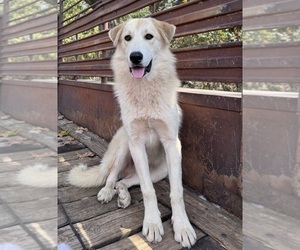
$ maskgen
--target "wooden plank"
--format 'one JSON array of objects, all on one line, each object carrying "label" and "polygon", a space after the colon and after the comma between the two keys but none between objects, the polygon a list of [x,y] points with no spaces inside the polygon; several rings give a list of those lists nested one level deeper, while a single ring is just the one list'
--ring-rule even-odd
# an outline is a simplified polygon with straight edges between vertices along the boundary
[{"label": "wooden plank", "polygon": [[[210,203],[199,198],[195,195],[190,193],[185,190],[184,193],[184,197],[186,208],[187,213],[192,223],[204,232],[212,237],[227,249],[234,250],[240,250],[242,247],[242,224],[241,220],[221,208],[217,208]],[[157,184],[157,188],[161,188],[166,191],[161,191],[160,195],[158,196],[159,202],[170,207],[170,200],[165,198],[169,195],[169,185],[166,181],[162,181]]]},{"label": "wooden plank", "polygon": [[46,197],[57,197],[57,189],[55,188],[37,188],[25,186],[21,185],[23,186],[18,185],[20,186],[7,187],[5,186],[0,189],[0,198],[4,200],[7,203],[17,203],[42,199]]},{"label": "wooden plank", "polygon": [[82,155],[89,154],[91,151],[89,149],[85,148],[86,149],[82,149],[75,151],[64,153],[59,154],[58,157],[58,162],[61,163],[70,161],[74,160],[78,160],[78,158]]},{"label": "wooden plank", "polygon": [[28,152],[36,150],[45,148],[44,146],[37,143],[33,143],[31,144],[28,143],[24,144],[13,144],[5,147],[1,147],[0,145],[0,154],[15,153],[21,152],[25,151]]},{"label": "wooden plank", "polygon": [[65,186],[67,187],[62,187],[58,189],[58,197],[61,203],[66,203],[72,202],[84,199],[87,197],[94,196],[96,196],[100,189],[100,187],[86,188],[80,188],[72,186]]},{"label": "wooden plank", "polygon": [[82,250],[83,248],[78,239],[72,230],[70,226],[66,226],[62,228],[60,228],[57,230],[58,236],[58,243],[66,243],[74,250]]},{"label": "wooden plank", "polygon": [[54,152],[48,149],[39,149],[41,150],[36,150],[29,152],[11,153],[6,154],[4,155],[0,155],[0,163],[6,163],[16,161],[26,160],[38,158],[47,157],[51,157],[56,155]]},{"label": "wooden plank", "polygon": [[[60,145],[58,148],[58,154],[68,152],[74,151],[78,150],[86,148],[84,147],[86,146],[81,143],[70,143],[68,142],[64,145]],[[60,141],[59,144],[61,143]]]},{"label": "wooden plank", "polygon": [[20,203],[16,203],[10,204],[11,209],[13,210],[16,215],[20,218],[23,223],[29,223],[53,219],[57,218],[57,198],[55,197],[44,197],[43,199],[25,202]]},{"label": "wooden plank", "polygon": [[[58,172],[63,172],[71,170],[74,166],[76,166],[80,164],[86,164],[88,166],[92,166],[99,165],[101,160],[99,157],[86,157],[86,158],[75,160],[73,160],[65,162],[60,162],[58,165]],[[59,157],[60,159],[60,156]]]},{"label": "wooden plank", "polygon": [[11,187],[19,185],[16,181],[16,179],[17,173],[13,172],[2,172],[4,173],[0,173],[0,177],[1,181],[0,184],[0,188],[5,187]]},{"label": "wooden plank", "polygon": [[[108,245],[100,249],[104,250],[108,250],[133,249],[142,249],[149,250],[147,249],[160,250],[177,250],[181,249],[180,244],[175,241],[174,238],[174,234],[172,225],[170,220],[167,221],[163,223],[164,230],[164,234],[161,242],[157,243],[149,243],[142,234],[141,232],[137,234],[135,234],[127,238],[122,239],[119,241]],[[197,228],[195,227],[195,231],[197,236],[197,240],[201,239],[201,238],[205,237],[205,234]],[[197,249],[193,247],[192,249]],[[202,249],[204,248],[199,248]]]},{"label": "wooden plank", "polygon": [[[0,224],[0,228],[4,228],[12,226],[18,224],[17,220],[16,219],[7,209],[5,205],[1,205],[0,203],[0,211],[1,217]],[[2,191],[0,188],[0,195]]]},{"label": "wooden plank", "polygon": [[46,164],[49,166],[57,166],[56,162],[54,157],[47,157],[43,158],[35,158],[28,160],[13,161],[1,163],[0,161],[0,173],[3,172],[15,172],[23,169],[24,167],[28,166],[32,166],[36,164],[37,163],[42,164]]},{"label": "wooden plank", "polygon": [[32,233],[36,237],[48,248],[46,249],[56,249],[57,245],[57,218],[53,218],[55,219],[38,222],[31,223],[26,225],[27,227]]},{"label": "wooden plank", "polygon": [[63,187],[69,186],[70,185],[67,180],[68,178],[68,174],[70,173],[66,172],[59,172],[58,175],[58,188]]},{"label": "wooden plank", "polygon": [[58,215],[57,224],[57,228],[60,228],[65,226],[69,223],[68,222],[67,218],[63,210],[61,205],[59,203],[58,208]]},{"label": "wooden plank", "polygon": [[101,138],[97,135],[89,131],[82,131],[82,133],[80,133],[76,132],[79,126],[73,123],[68,123],[66,119],[62,119],[64,120],[58,120],[58,125],[61,129],[70,131],[70,135],[87,146],[89,149],[100,157],[104,157],[103,156],[106,151],[108,144],[105,140]]},{"label": "wooden plank", "polygon": [[[57,140],[58,154],[67,153],[67,152],[76,151],[83,149],[84,149],[85,146],[81,143],[79,142],[69,135],[65,135],[66,132],[66,134],[69,132],[67,131],[60,130],[59,132],[58,130],[58,136],[59,138]],[[72,147],[74,147],[74,150],[72,150]],[[80,147],[82,148],[79,148]],[[78,149],[75,149],[76,148]]]},{"label": "wooden plank", "polygon": [[210,236],[206,236],[198,241],[196,243],[192,248],[192,249],[211,250],[225,250],[220,244],[211,237]]},{"label": "wooden plank", "polygon": [[300,230],[299,226],[300,224],[300,220],[287,216],[282,213],[278,213],[270,209],[247,202],[243,202],[243,233],[247,236],[254,240],[259,242],[262,244],[267,246],[272,249],[299,249],[300,243]]},{"label": "wooden plank", "polygon": [[265,244],[252,239],[252,238],[249,237],[245,235],[243,237],[243,248],[246,249],[264,250],[271,250],[274,248],[271,248],[265,245]]},{"label": "wooden plank", "polygon": [[[30,144],[34,144],[34,142],[24,137],[19,135],[19,131],[15,130],[8,130],[0,126],[0,148],[1,148],[13,145],[18,145],[22,144],[23,145]],[[8,135],[11,133],[17,133],[14,135]]]},{"label": "wooden plank", "polygon": [[[38,126],[34,126],[34,125],[17,120],[10,117],[10,118],[5,120],[1,120],[0,125],[4,128],[8,130],[16,130],[20,131],[20,135],[33,141],[35,141],[39,143],[48,147],[49,147],[49,152],[49,156],[56,156],[57,144],[57,135],[56,130],[51,131],[52,126],[54,123],[53,119],[51,122],[53,124],[46,123],[49,125],[45,128],[42,128]],[[49,107],[47,107],[47,115],[50,116],[52,110],[49,110]],[[0,111],[0,115],[2,116],[6,115]],[[41,92],[37,91],[39,92],[35,92],[35,94],[41,94]],[[53,89],[51,93],[57,92]],[[30,103],[30,106],[32,106],[32,103]],[[53,151],[50,150],[51,148]],[[38,116],[41,117],[41,115]],[[47,127],[50,126],[50,128]],[[56,124],[56,119],[55,122]]]},{"label": "wooden plank", "polygon": [[[77,223],[105,214],[109,212],[112,212],[118,209],[117,202],[117,197],[115,196],[112,201],[106,204],[102,204],[97,200],[97,196],[91,196],[69,203],[67,203],[63,204],[65,210],[73,223]],[[97,193],[98,193],[100,189],[99,187]]]},{"label": "wooden plank", "polygon": [[[97,196],[95,195],[93,196],[85,197],[79,200],[72,202],[63,204],[64,207],[72,222],[78,222],[87,220],[110,212],[118,210],[117,201],[117,196],[114,197],[113,200],[106,204],[102,204],[97,200]],[[139,188],[135,188],[130,190],[131,198],[131,203],[136,204],[141,203],[142,199],[142,194]],[[99,187],[96,194],[100,191]]]},{"label": "wooden plank", "polygon": [[2,243],[7,242],[13,242],[18,245],[24,249],[31,249],[42,250],[42,247],[38,245],[34,239],[20,226],[18,225],[16,226],[8,227],[0,229],[1,240],[0,241]]},{"label": "wooden plank", "polygon": [[[134,204],[129,207],[125,209],[119,209],[115,211],[107,213],[89,220],[74,224],[74,226],[80,235],[84,243],[87,247],[94,248],[99,248],[113,242],[115,242],[123,238],[141,231],[143,221],[144,213],[144,206],[141,202],[137,204]],[[159,210],[160,210],[162,219],[165,220],[171,216],[171,210],[160,204],[159,205]]]}]

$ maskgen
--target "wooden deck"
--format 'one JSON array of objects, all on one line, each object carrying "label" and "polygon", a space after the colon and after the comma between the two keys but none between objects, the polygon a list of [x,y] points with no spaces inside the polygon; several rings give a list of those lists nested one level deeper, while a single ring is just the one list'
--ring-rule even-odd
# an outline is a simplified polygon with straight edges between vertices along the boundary
[{"label": "wooden deck", "polygon": [[18,171],[27,166],[31,166],[38,162],[52,166],[56,166],[56,133],[50,131],[44,128],[36,127],[14,119],[0,112],[0,212],[0,243],[13,243],[18,245],[25,250],[42,249],[56,249],[57,239],[57,207],[56,203],[57,195],[57,188],[36,188],[23,186],[17,182],[15,178]]},{"label": "wooden deck", "polygon": [[[152,244],[146,241],[141,232],[144,210],[142,195],[139,187],[131,187],[132,204],[126,209],[118,209],[116,197],[109,204],[100,204],[96,197],[100,188],[89,188],[83,189],[70,186],[66,180],[67,173],[73,166],[83,162],[91,166],[99,163],[107,147],[107,142],[94,134],[66,119],[61,116],[58,122],[59,127],[58,170],[59,187],[58,192],[59,213],[58,224],[58,242],[66,242],[74,249],[111,249],[156,249],[163,250],[180,249],[180,245],[174,241],[171,219],[171,215],[168,180],[164,180],[154,185],[159,203],[159,207],[162,217],[165,233],[162,241],[157,244]],[[221,208],[206,201],[190,191],[185,190],[184,195],[187,213],[196,231],[198,241],[192,249],[207,249],[211,250],[226,249],[234,250],[242,249],[242,225],[241,221]]]}]

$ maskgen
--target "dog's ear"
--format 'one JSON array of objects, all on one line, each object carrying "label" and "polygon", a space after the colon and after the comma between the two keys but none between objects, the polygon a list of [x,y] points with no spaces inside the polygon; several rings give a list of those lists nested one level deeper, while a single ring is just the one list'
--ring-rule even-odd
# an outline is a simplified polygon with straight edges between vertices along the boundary
[{"label": "dog's ear", "polygon": [[168,45],[169,45],[171,41],[172,40],[176,30],[176,26],[163,21],[159,21],[155,19],[151,19],[154,21],[155,25],[167,46]]},{"label": "dog's ear", "polygon": [[124,27],[125,23],[121,23],[123,24],[120,24],[110,30],[108,34],[110,38],[113,43],[113,44],[116,48],[118,42],[120,38],[120,36]]}]

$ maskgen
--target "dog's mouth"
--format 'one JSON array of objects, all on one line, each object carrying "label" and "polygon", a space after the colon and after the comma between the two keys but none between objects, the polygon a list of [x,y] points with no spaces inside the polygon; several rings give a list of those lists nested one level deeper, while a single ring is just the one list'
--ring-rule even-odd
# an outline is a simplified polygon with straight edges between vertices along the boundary
[{"label": "dog's mouth", "polygon": [[148,73],[151,71],[152,65],[152,59],[149,64],[147,65],[149,66],[144,67],[138,66],[130,67],[130,72],[132,73],[133,77],[138,79],[143,77]]}]

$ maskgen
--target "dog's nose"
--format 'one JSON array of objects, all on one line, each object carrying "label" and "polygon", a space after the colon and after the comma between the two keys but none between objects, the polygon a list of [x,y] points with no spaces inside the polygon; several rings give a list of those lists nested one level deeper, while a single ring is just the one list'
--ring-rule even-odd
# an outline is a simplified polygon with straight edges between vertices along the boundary
[{"label": "dog's nose", "polygon": [[133,64],[137,64],[141,63],[141,62],[143,58],[143,54],[140,52],[132,52],[130,55],[130,59]]}]

